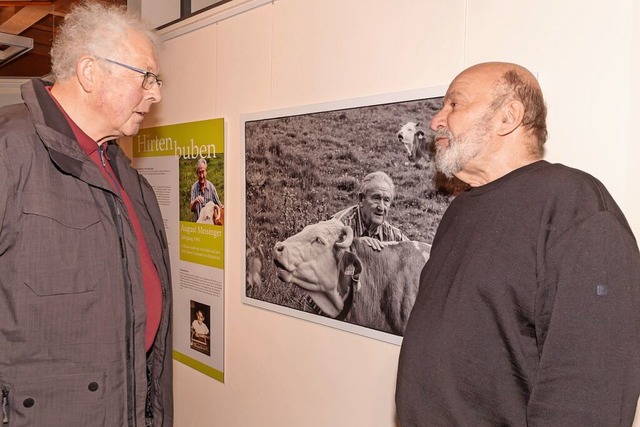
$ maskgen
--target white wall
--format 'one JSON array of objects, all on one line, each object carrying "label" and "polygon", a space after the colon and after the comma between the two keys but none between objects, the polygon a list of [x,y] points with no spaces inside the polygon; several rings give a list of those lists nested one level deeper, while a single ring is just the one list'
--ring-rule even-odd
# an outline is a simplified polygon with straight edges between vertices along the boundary
[{"label": "white wall", "polygon": [[161,57],[164,99],[145,125],[154,126],[224,116],[227,125],[225,202],[228,212],[226,251],[226,381],[223,385],[177,362],[175,368],[176,426],[395,426],[394,392],[398,347],[242,304],[244,238],[242,234],[244,206],[243,150],[239,135],[239,116],[244,113],[448,84],[461,69],[478,62],[493,60],[519,62],[538,74],[549,108],[547,159],[584,169],[602,180],[627,214],[636,234],[640,237],[640,205],[633,172],[640,170],[640,133],[637,124],[640,65],[640,12],[634,0],[603,1],[545,0],[534,2],[507,0],[326,0],[321,2],[308,0],[243,1],[237,0],[195,18],[191,26],[183,24],[162,31],[167,41]]}]

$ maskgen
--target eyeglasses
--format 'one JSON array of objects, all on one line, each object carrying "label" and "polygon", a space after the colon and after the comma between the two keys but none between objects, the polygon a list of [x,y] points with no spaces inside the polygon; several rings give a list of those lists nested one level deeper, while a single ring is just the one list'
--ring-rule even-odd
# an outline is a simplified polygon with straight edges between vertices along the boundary
[{"label": "eyeglasses", "polygon": [[153,86],[153,85],[157,83],[159,88],[161,88],[163,84],[163,81],[159,79],[157,75],[151,72],[147,71],[128,65],[106,58],[98,57],[98,58],[106,61],[120,66],[139,73],[144,75],[142,84],[142,88],[146,90],[150,90]]}]

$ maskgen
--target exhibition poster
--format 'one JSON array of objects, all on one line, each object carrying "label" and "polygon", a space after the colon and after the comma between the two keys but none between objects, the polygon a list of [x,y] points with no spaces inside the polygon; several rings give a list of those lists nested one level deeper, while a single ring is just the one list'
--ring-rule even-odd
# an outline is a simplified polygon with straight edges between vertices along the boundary
[{"label": "exhibition poster", "polygon": [[132,138],[134,165],[153,187],[163,214],[171,260],[173,291],[173,311],[174,359],[224,383],[224,161],[224,118],[141,129],[138,135]]}]

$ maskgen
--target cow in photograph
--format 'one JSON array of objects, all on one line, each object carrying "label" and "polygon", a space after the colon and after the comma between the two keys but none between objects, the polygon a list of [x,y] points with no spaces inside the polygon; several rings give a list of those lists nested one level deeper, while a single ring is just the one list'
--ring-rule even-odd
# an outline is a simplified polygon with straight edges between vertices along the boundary
[{"label": "cow in photograph", "polygon": [[409,161],[405,163],[406,165],[419,163],[423,158],[425,162],[431,161],[431,143],[427,138],[424,131],[418,129],[419,123],[411,122],[406,122],[397,133],[397,137],[400,143],[402,143],[407,153]]},{"label": "cow in photograph", "polygon": [[420,242],[384,242],[382,251],[375,251],[361,240],[353,237],[353,230],[338,220],[329,220],[307,226],[299,233],[274,246],[273,255],[278,277],[283,282],[293,284],[305,290],[317,305],[327,316],[366,327],[395,334],[402,335],[417,294],[420,273],[429,256],[430,245]]},{"label": "cow in photograph", "polygon": [[422,130],[418,130],[419,123],[411,122],[406,122],[397,133],[397,138],[403,145],[408,155],[409,162],[404,165],[413,165],[420,168],[425,169],[426,180],[432,184],[428,186],[428,190],[435,190],[443,194],[452,195],[456,195],[470,187],[467,184],[454,177],[450,179],[437,171],[433,162],[433,143],[431,138],[428,138]]},{"label": "cow in photograph", "polygon": [[199,223],[219,225],[224,225],[224,208],[218,205],[209,200],[201,210],[198,218],[196,222]]},{"label": "cow in photograph", "polygon": [[264,258],[264,254],[261,246],[257,249],[250,243],[247,237],[246,244],[246,285],[247,292],[255,293],[262,287],[262,263],[261,258]]}]

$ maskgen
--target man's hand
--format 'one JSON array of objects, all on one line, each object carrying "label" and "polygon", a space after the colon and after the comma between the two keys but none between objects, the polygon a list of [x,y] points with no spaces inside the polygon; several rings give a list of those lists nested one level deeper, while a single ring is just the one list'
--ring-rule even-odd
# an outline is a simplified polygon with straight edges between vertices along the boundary
[{"label": "man's hand", "polygon": [[364,241],[369,247],[376,251],[381,251],[385,245],[381,241],[371,237],[361,237],[360,239]]}]

